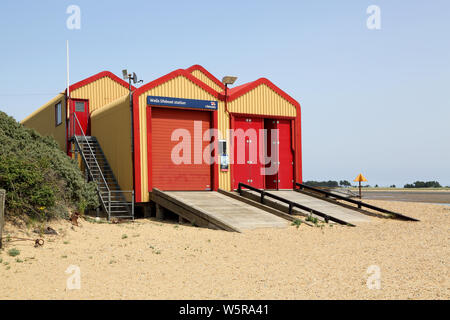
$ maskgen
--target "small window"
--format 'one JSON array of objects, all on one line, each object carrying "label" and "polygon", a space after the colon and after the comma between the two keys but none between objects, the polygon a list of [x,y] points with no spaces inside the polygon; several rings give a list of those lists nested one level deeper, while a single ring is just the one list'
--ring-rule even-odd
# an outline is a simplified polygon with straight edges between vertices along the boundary
[{"label": "small window", "polygon": [[75,112],[85,112],[85,103],[81,101],[76,101],[75,104]]},{"label": "small window", "polygon": [[226,155],[227,153],[227,151],[226,140],[219,140],[219,154],[222,155]]},{"label": "small window", "polygon": [[59,126],[62,122],[62,107],[61,102],[60,102],[55,105],[55,126]]}]

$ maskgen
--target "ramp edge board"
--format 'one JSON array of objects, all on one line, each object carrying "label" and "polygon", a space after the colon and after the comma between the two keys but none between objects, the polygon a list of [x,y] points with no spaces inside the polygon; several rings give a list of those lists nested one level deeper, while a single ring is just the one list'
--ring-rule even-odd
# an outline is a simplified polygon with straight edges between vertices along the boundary
[{"label": "ramp edge board", "polygon": [[[401,220],[414,221],[420,221],[420,220],[395,212],[379,207],[357,200],[346,198],[339,195],[334,194],[312,187],[296,182],[295,185],[301,189],[307,189],[323,195],[325,196],[319,198],[323,200],[326,196],[333,197],[340,200],[349,202],[358,206],[358,208],[352,207],[352,209],[358,211],[362,210],[361,207],[364,207],[380,212],[393,216]],[[333,199],[334,203],[342,206],[343,204]],[[312,195],[307,192],[303,194]],[[362,211],[369,212],[364,210]],[[299,189],[294,189],[297,190]]]},{"label": "ramp edge board", "polygon": [[[311,215],[302,211],[301,209],[295,208],[292,209],[293,214],[289,215],[288,211],[288,207],[276,202],[266,198],[263,199],[263,205],[260,201],[260,197],[257,195],[250,192],[246,190],[242,190],[242,195],[236,194],[240,199],[241,201],[246,200],[251,202],[255,204],[261,205],[276,211],[278,215],[279,212],[285,216],[290,217],[291,221],[298,220],[300,215],[300,217],[305,218]],[[314,225],[304,219],[301,219],[303,223],[309,226],[314,227]],[[323,222],[325,222],[323,217],[312,214],[312,216],[318,219]]]},{"label": "ramp edge board", "polygon": [[318,199],[334,204],[339,205],[342,207],[353,210],[368,216],[384,219],[389,219],[389,217],[388,216],[377,213],[372,212],[352,206],[348,204],[340,202],[332,198],[328,197],[324,197],[314,193],[298,189],[294,189],[294,191],[308,196],[311,196]]},{"label": "ramp edge board", "polygon": [[[257,192],[261,195],[260,202],[264,204],[268,204],[266,196],[273,199],[275,199],[269,203],[276,203],[278,208],[289,206],[290,212],[296,212],[294,209],[296,208],[301,210],[301,212],[306,211],[308,216],[310,215],[319,217],[327,222],[332,221],[340,224],[349,226],[353,227],[357,226],[352,222],[346,221],[329,214],[330,213],[324,213],[316,209],[308,207],[296,201],[279,196],[265,190],[261,190],[257,188],[241,183],[239,183],[238,192],[239,194],[243,194],[245,191],[247,195]],[[249,190],[249,193],[242,189],[245,188]],[[285,203],[282,205],[278,202]],[[302,214],[305,215],[305,213]]]},{"label": "ramp edge board", "polygon": [[[219,188],[218,192],[237,200],[245,203],[267,212],[275,215],[279,217],[287,220],[292,222],[296,220],[298,220],[298,218],[292,215],[290,215],[282,211],[261,203],[253,200],[249,198],[242,196],[237,193],[230,192]],[[306,221],[302,220],[302,224],[303,223],[309,226],[313,227],[314,225]]]},{"label": "ramp edge board", "polygon": [[172,194],[170,195],[154,187],[150,195],[152,200],[152,201],[173,212],[181,216],[185,219],[191,222],[195,223],[201,227],[207,227],[209,228],[214,227],[222,230],[241,233],[242,231],[238,228],[233,226],[217,217],[213,217],[207,212],[202,209],[191,204],[187,204],[186,202]]}]

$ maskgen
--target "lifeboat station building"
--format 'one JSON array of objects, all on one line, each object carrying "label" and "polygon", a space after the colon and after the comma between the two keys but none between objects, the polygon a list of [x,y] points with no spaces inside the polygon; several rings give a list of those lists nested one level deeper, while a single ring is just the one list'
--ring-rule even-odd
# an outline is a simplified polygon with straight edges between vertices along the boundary
[{"label": "lifeboat station building", "polygon": [[[241,85],[228,87],[199,64],[185,69],[178,69],[137,88],[110,72],[104,71],[71,85],[65,90],[22,121],[24,126],[36,129],[40,134],[53,136],[64,152],[78,160],[88,179],[97,182],[102,208],[111,217],[125,217],[134,214],[135,205],[144,208],[152,208],[161,217],[164,211],[176,212],[183,219],[202,225],[235,231],[239,229],[222,216],[208,216],[208,210],[198,205],[202,199],[212,207],[226,194],[235,196],[235,190],[293,190],[296,183],[302,183],[301,110],[298,102],[266,78],[262,78]],[[183,198],[192,195],[192,200]]]}]

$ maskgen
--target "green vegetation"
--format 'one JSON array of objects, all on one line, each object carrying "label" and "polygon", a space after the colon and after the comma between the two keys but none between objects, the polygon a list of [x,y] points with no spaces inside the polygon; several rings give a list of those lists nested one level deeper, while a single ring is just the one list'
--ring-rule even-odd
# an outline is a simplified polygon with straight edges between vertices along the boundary
[{"label": "green vegetation", "polygon": [[318,219],[317,218],[312,216],[313,215],[309,215],[306,217],[306,221],[311,222],[314,224],[317,224],[318,223]]},{"label": "green vegetation", "polygon": [[299,228],[302,223],[303,222],[299,219],[295,219],[292,223],[291,225],[294,226],[296,226],[297,230]]},{"label": "green vegetation", "polygon": [[334,187],[338,187],[339,185],[337,181],[330,181],[332,180],[326,181],[311,181],[313,180],[304,182],[304,184],[313,187],[329,187],[333,188]]},{"label": "green vegetation", "polygon": [[18,256],[20,253],[20,251],[18,249],[14,248],[13,248],[8,251],[8,255],[12,257]]},{"label": "green vegetation", "polygon": [[421,181],[417,181],[412,184],[406,184],[405,183],[404,188],[440,188],[442,187],[439,182],[435,181],[426,181],[428,182]]},{"label": "green vegetation", "polygon": [[127,239],[128,238],[127,234],[123,234],[122,237],[122,239]]},{"label": "green vegetation", "polygon": [[313,187],[323,187],[330,188],[345,187],[350,187],[351,185],[351,183],[349,181],[345,180],[341,180],[338,182],[333,180],[325,181],[317,181],[312,180],[304,182],[304,184]]},{"label": "green vegetation", "polygon": [[82,214],[85,208],[94,208],[98,206],[98,198],[95,184],[86,182],[76,162],[68,157],[58,146],[55,140],[50,137],[43,137],[34,130],[26,128],[4,113],[0,111],[0,188],[7,190],[6,203],[6,215],[19,217],[25,219],[42,221],[57,217],[67,218],[69,214],[69,209],[79,210]]}]

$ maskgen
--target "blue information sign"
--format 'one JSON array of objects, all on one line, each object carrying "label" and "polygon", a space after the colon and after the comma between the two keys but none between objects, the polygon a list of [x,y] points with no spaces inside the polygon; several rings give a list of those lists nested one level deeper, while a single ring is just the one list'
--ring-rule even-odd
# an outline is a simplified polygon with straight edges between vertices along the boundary
[{"label": "blue information sign", "polygon": [[217,110],[217,101],[186,99],[169,97],[151,96],[147,96],[147,105],[164,106],[178,107],[185,108],[204,109],[213,110]]}]

